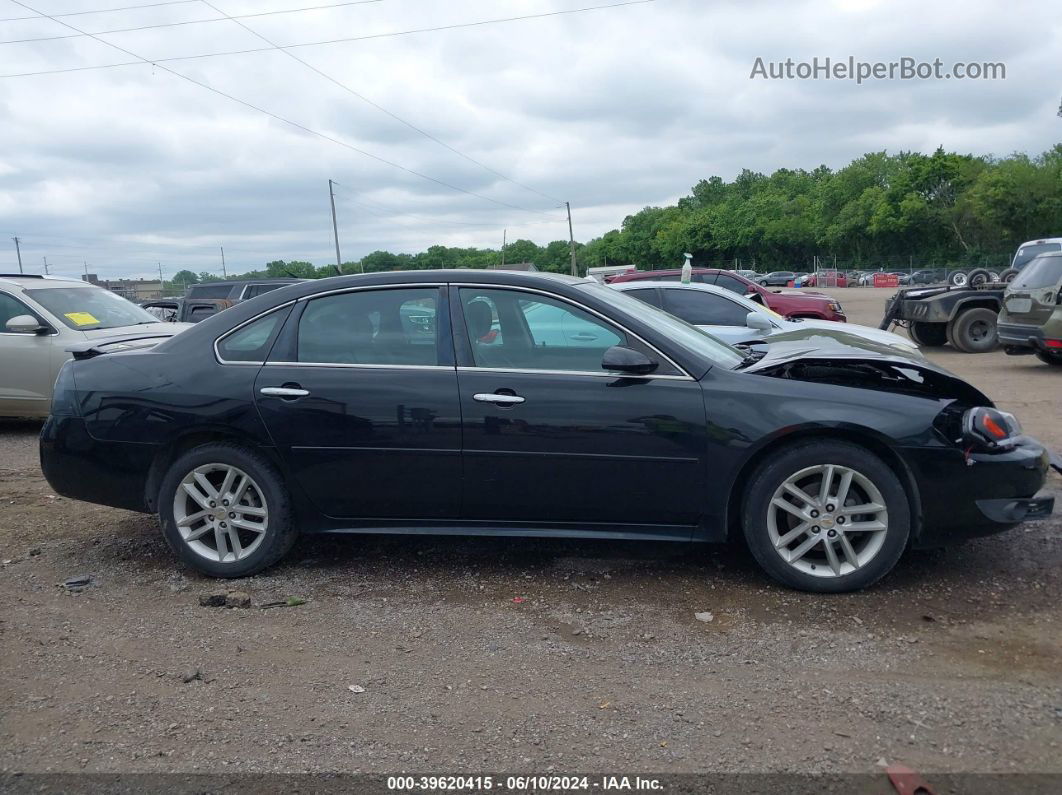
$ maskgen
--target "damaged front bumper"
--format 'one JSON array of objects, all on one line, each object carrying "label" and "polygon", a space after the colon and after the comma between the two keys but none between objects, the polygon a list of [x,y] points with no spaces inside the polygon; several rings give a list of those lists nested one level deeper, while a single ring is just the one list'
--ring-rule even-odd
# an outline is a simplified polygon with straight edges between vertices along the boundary
[{"label": "damaged front bumper", "polygon": [[1000,533],[1022,522],[1049,516],[1053,510],[1054,498],[1041,493],[1050,467],[1062,466],[1058,456],[1049,454],[1043,445],[1029,437],[1021,437],[1013,448],[997,453],[971,453],[967,458],[962,451],[939,449],[907,450],[920,497],[921,513],[918,532],[912,543],[914,547],[931,548],[945,546],[973,538]]},{"label": "damaged front bumper", "polygon": [[985,517],[994,522],[1007,525],[1016,524],[1021,522],[1044,518],[1051,515],[1054,505],[1054,497],[1047,496],[1022,499],[997,499],[977,500],[976,504],[978,508]]}]

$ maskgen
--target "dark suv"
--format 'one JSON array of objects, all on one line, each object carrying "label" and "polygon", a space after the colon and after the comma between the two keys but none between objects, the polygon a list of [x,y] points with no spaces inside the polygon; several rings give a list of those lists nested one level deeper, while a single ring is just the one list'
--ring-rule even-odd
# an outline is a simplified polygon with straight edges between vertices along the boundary
[{"label": "dark suv", "polygon": [[[843,322],[847,319],[839,302],[826,294],[811,292],[787,292],[773,291],[733,272],[719,269],[693,268],[691,281],[719,286],[762,303],[770,309],[787,318],[810,318]],[[609,283],[616,283],[640,280],[663,281],[680,281],[681,269],[669,270],[635,271],[620,274],[605,280]]]},{"label": "dark suv", "polygon": [[240,302],[291,284],[305,280],[292,278],[288,279],[279,278],[264,280],[241,280],[210,282],[190,286],[183,298],[164,298],[141,302],[141,306],[156,317],[169,322],[180,322],[197,323]]},{"label": "dark suv", "polygon": [[287,285],[297,283],[304,280],[293,278],[278,278],[263,280],[241,280],[210,282],[193,285],[187,289],[185,297],[189,299],[226,299],[235,303],[239,301],[246,300]]}]

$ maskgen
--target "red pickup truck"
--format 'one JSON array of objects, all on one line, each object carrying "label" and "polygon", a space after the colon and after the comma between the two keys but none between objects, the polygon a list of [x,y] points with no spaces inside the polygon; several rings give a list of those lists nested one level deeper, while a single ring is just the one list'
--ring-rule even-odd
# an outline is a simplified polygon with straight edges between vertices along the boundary
[{"label": "red pickup truck", "polygon": [[[828,295],[814,292],[783,292],[769,289],[733,272],[719,269],[693,268],[691,281],[716,285],[743,295],[755,298],[774,311],[788,318],[811,318],[843,322],[848,321],[840,303]],[[615,283],[639,280],[666,281],[677,281],[681,279],[681,269],[670,270],[632,271],[605,278],[607,283]]]}]

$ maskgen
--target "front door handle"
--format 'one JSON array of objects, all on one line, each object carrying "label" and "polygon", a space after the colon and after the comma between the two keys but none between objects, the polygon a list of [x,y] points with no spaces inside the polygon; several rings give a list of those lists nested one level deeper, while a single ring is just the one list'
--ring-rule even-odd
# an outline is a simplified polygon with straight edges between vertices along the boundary
[{"label": "front door handle", "polygon": [[525,402],[525,398],[514,395],[490,393],[480,393],[473,396],[474,401],[504,405],[517,405]]},{"label": "front door handle", "polygon": [[260,390],[260,394],[268,396],[275,396],[285,398],[307,397],[310,393],[308,390],[300,388],[284,387],[265,387]]}]

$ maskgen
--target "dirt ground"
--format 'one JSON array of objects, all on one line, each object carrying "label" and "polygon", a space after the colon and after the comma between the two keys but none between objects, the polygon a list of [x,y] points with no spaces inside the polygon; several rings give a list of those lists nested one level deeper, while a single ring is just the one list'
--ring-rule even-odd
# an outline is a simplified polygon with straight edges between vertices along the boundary
[{"label": "dirt ground", "polygon": [[[165,546],[154,518],[65,500],[53,494],[39,472],[36,443],[40,423],[0,421],[0,773],[62,771],[148,772],[339,771],[467,773],[774,771],[875,772],[881,759],[906,763],[924,774],[975,771],[1062,772],[1062,518],[1049,520],[943,552],[910,553],[890,577],[868,592],[830,597],[795,593],[768,583],[742,548],[692,550],[678,545],[494,539],[386,538],[303,539],[279,567],[234,585],[250,595],[253,608],[231,609],[199,606],[218,583],[181,569]],[[930,357],[972,381],[1021,418],[1027,432],[1062,450],[1062,373],[1029,358],[942,352]],[[888,290],[836,290],[852,321],[877,325]],[[84,573],[92,584],[72,591],[60,584]],[[260,604],[304,598],[305,604],[262,609]],[[1062,479],[1053,474],[1049,486],[1062,497]]]}]

